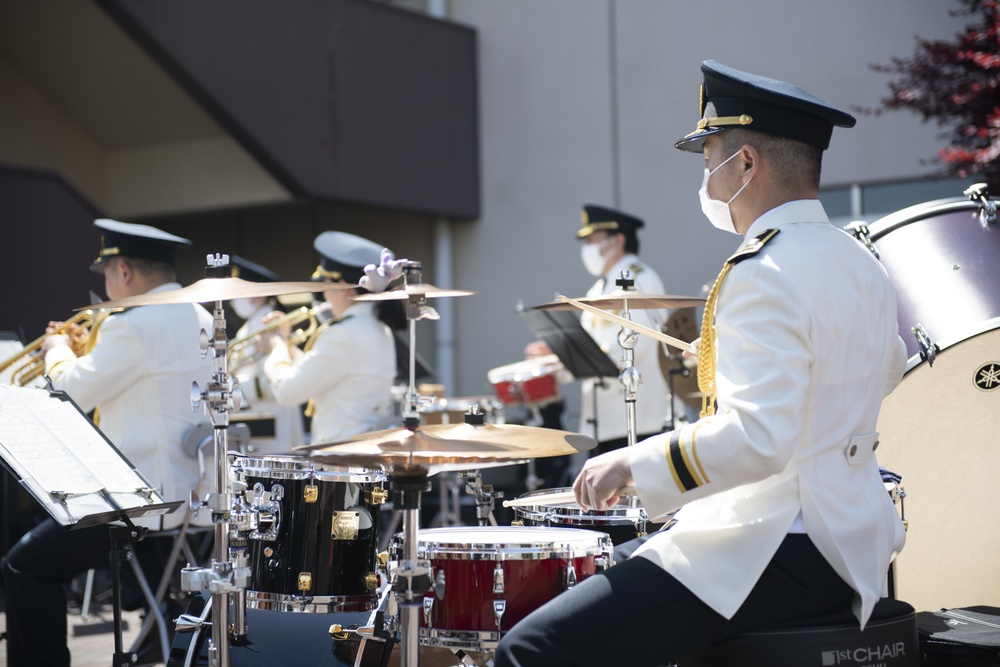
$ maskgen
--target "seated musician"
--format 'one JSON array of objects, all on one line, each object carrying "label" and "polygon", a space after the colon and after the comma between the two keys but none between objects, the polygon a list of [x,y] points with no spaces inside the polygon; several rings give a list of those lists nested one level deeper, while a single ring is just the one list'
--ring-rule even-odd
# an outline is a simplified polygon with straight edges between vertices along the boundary
[{"label": "seated musician", "polygon": [[[199,332],[212,329],[212,316],[199,304],[141,306],[108,316],[99,327],[96,343],[88,354],[77,358],[70,348],[67,335],[53,335],[44,342],[45,367],[55,389],[64,390],[85,413],[97,409],[100,430],[161,493],[166,501],[187,500],[200,481],[197,461],[185,453],[181,445],[186,431],[205,418],[192,410],[190,395],[191,382],[211,378],[212,362],[200,355]],[[66,641],[67,633],[65,584],[77,574],[107,565],[109,557],[109,530],[106,524],[69,531],[49,517],[17,542],[3,558],[2,571],[6,599],[8,664],[12,666],[70,665],[70,654]],[[180,288],[175,277],[174,262],[177,249],[190,246],[189,240],[146,226],[99,218],[94,224],[101,232],[101,253],[90,268],[104,275],[107,297],[115,299]],[[157,530],[178,526],[186,517],[183,509],[156,519],[139,519],[134,522]],[[150,539],[136,545],[154,548]]]}]

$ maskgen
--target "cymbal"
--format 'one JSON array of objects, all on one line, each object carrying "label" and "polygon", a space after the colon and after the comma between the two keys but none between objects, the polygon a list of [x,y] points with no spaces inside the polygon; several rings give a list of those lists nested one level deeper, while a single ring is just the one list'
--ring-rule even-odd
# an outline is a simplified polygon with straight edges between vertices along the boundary
[{"label": "cymbal", "polygon": [[205,303],[219,301],[227,301],[240,298],[265,297],[340,289],[350,289],[358,286],[350,284],[313,282],[315,281],[258,283],[232,277],[204,278],[188,286],[174,290],[154,292],[107,301],[94,305],[89,305],[84,308],[126,308],[140,306],[191,303]]},{"label": "cymbal", "polygon": [[415,430],[400,428],[364,433],[351,440],[341,442],[313,444],[295,448],[308,451],[310,457],[322,462],[369,467],[381,466],[401,470],[426,468],[445,465],[463,469],[477,468],[482,464],[517,463],[536,458],[573,454],[593,449],[597,444],[594,439],[583,435],[552,429],[516,425],[472,424],[461,423],[420,426]]},{"label": "cymbal", "polygon": [[432,298],[465,296],[476,294],[472,291],[439,288],[427,283],[420,283],[416,284],[408,284],[400,288],[382,292],[365,294],[354,297],[352,301],[378,301],[401,300],[417,297]]},{"label": "cymbal", "polygon": [[[578,298],[574,300],[602,309],[623,309],[626,302],[630,310],[641,309],[660,309],[690,307],[702,305],[707,301],[702,298],[659,294],[647,294],[633,290],[618,290],[607,294],[599,296]],[[573,305],[560,301],[556,301],[533,306],[537,310],[574,310]]]}]

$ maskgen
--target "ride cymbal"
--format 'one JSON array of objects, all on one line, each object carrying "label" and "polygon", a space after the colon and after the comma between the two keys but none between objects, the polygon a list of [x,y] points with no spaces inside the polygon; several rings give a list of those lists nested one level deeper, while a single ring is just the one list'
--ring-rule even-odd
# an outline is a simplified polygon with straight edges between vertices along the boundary
[{"label": "ride cymbal", "polygon": [[[630,310],[643,309],[661,309],[690,307],[703,305],[706,301],[702,298],[659,294],[647,294],[633,290],[619,290],[605,295],[579,298],[573,300],[604,310],[611,309],[622,310],[626,302]],[[537,310],[573,310],[576,306],[562,301],[555,301],[533,306]]]},{"label": "ride cymbal", "polygon": [[365,294],[354,297],[352,301],[378,301],[401,300],[412,298],[432,298],[466,296],[476,294],[472,291],[439,288],[427,283],[406,284],[400,288],[382,292]]},{"label": "ride cymbal", "polygon": [[444,465],[472,469],[484,464],[516,463],[535,458],[573,454],[593,449],[597,444],[595,439],[579,434],[552,429],[516,425],[472,424],[463,423],[420,426],[413,430],[402,428],[390,429],[362,434],[351,440],[334,443],[319,443],[295,448],[307,452],[310,457],[320,461],[337,464],[387,467],[402,470]]},{"label": "ride cymbal", "polygon": [[191,303],[204,303],[220,301],[228,301],[239,298],[265,297],[330,290],[355,288],[357,285],[308,281],[294,282],[252,282],[232,277],[219,278],[204,278],[188,286],[173,290],[154,292],[112,300],[75,309],[78,310],[96,308],[127,308],[139,306]]}]

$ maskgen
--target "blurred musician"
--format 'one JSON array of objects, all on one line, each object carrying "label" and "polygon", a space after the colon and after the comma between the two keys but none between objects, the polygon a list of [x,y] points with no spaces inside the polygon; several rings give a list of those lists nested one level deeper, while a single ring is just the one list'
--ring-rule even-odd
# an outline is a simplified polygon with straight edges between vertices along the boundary
[{"label": "blurred musician", "polygon": [[[300,405],[285,407],[279,406],[275,400],[265,373],[263,359],[259,359],[238,367],[236,374],[242,388],[244,400],[243,408],[231,419],[235,423],[245,423],[250,428],[252,453],[259,454],[288,453],[292,448],[305,443],[303,419]],[[262,328],[264,319],[267,315],[276,311],[272,299],[268,297],[246,297],[232,300],[230,304],[237,316],[243,319],[244,323],[235,335],[234,340],[241,340]],[[232,256],[230,263],[232,276],[252,282],[276,282],[281,280],[279,276],[265,267],[238,256]]]},{"label": "blurred musician", "polygon": [[[392,416],[391,389],[396,373],[395,343],[391,329],[406,326],[399,301],[355,302],[351,299],[365,290],[355,289],[328,289],[322,292],[334,315],[332,320],[322,325],[301,351],[293,345],[288,345],[289,327],[280,327],[278,336],[271,336],[268,342],[272,349],[265,363],[265,371],[279,405],[290,407],[309,400],[312,420],[311,441],[317,443],[338,441],[374,429],[384,420]],[[315,238],[314,247],[322,259],[312,278],[321,283],[344,283],[357,285],[367,265],[380,263],[381,246],[363,238],[343,232],[327,231]]]},{"label": "blurred musician", "polygon": [[[582,226],[577,232],[577,238],[583,241],[581,256],[585,269],[598,279],[587,292],[586,297],[597,297],[623,289],[615,283],[622,271],[628,271],[636,290],[648,294],[663,294],[663,284],[657,272],[638,258],[639,244],[637,230],[645,225],[641,219],[623,212],[591,204],[583,206]],[[586,435],[596,435],[599,445],[593,454],[614,450],[627,444],[626,410],[622,386],[616,378],[582,379],[579,432]],[[669,408],[668,390],[658,362],[657,342],[650,337],[640,336],[634,350],[634,367],[640,371],[642,382],[636,403],[637,441],[662,432]],[[584,311],[581,316],[581,325],[620,368],[621,352],[617,337],[621,327]],[[630,311],[631,319],[639,324],[659,330],[666,317],[666,310],[639,309]],[[528,357],[552,353],[543,342],[535,342],[525,348]]]},{"label": "blurred musician", "polygon": [[[212,361],[201,356],[198,343],[200,330],[212,330],[212,316],[198,304],[142,306],[109,316],[102,324],[96,344],[89,354],[76,358],[65,335],[53,335],[43,343],[46,370],[56,390],[64,390],[86,412],[98,408],[100,429],[134,466],[169,500],[186,500],[199,483],[198,462],[184,453],[181,446],[185,432],[204,418],[192,410],[190,400],[191,382],[211,377]],[[102,525],[69,531],[48,517],[13,546],[3,559],[2,572],[6,597],[8,660],[10,666],[70,665],[70,655],[66,642],[66,599],[64,586],[73,576],[109,563],[109,527]],[[113,299],[177,289],[174,266],[176,249],[190,246],[190,241],[148,226],[98,218],[93,224],[101,231],[101,253],[90,269],[104,274],[107,297]],[[184,510],[159,518],[134,521],[155,529],[177,526],[184,520]]]}]

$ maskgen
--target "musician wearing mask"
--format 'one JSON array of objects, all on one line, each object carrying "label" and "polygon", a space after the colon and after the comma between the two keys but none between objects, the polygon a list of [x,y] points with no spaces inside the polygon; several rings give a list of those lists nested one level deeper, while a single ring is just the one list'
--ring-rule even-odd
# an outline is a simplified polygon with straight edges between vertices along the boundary
[{"label": "musician wearing mask", "polygon": [[[616,282],[623,271],[627,271],[635,289],[646,294],[663,294],[663,283],[656,271],[638,257],[639,249],[638,230],[645,225],[642,220],[630,214],[588,203],[582,210],[582,225],[575,235],[581,242],[581,259],[586,271],[597,279],[587,292],[585,297],[598,297],[623,289]],[[599,444],[594,454],[619,449],[627,444],[626,410],[622,386],[617,377],[604,378],[589,378],[581,380],[581,395],[579,432],[596,438]],[[668,416],[668,389],[659,365],[658,342],[651,338],[640,336],[634,349],[634,367],[639,371],[642,381],[636,403],[637,440],[662,432]],[[581,325],[620,369],[622,352],[618,342],[619,326],[584,311],[581,315]],[[668,311],[659,309],[630,309],[632,321],[660,331]],[[536,342],[525,348],[528,357],[550,353],[545,344]]]},{"label": "musician wearing mask", "polygon": [[[255,333],[265,330],[264,320],[271,313],[278,312],[279,318],[284,314],[275,309],[273,298],[268,297],[245,297],[233,299],[230,303],[236,315],[245,321],[234,337],[230,352],[230,371],[235,373],[241,385],[244,400],[243,407],[230,421],[247,424],[251,434],[250,454],[269,454],[286,453],[305,442],[302,405],[284,407],[277,404],[264,370],[264,355],[259,354]],[[281,278],[268,268],[238,256],[233,256],[230,261],[231,276],[253,282],[279,282]]]},{"label": "musician wearing mask", "polygon": [[[311,415],[311,439],[312,443],[335,442],[373,429],[392,415],[391,392],[397,369],[393,329],[406,325],[399,302],[356,302],[351,299],[365,290],[354,287],[341,289],[326,289],[321,294],[333,313],[333,319],[322,325],[301,351],[288,342],[289,326],[279,328],[279,335],[269,338],[271,350],[264,367],[278,405],[291,406],[308,401],[307,414]],[[315,238],[314,247],[322,259],[312,278],[320,283],[357,285],[367,265],[379,265],[382,246],[360,237],[343,232],[327,231]]]},{"label": "musician wearing mask", "polygon": [[[191,383],[211,377],[212,361],[201,356],[198,333],[212,329],[212,316],[198,304],[140,306],[110,315],[102,324],[91,352],[76,358],[65,335],[51,335],[42,345],[47,373],[55,389],[65,391],[84,412],[97,411],[101,431],[160,493],[166,501],[187,500],[199,484],[198,462],[181,449],[185,432],[204,418],[192,410],[190,399]],[[66,608],[65,585],[74,575],[108,564],[109,552],[108,526],[95,526],[69,531],[49,517],[13,546],[1,563],[6,598],[8,665],[70,665],[70,656],[66,641]],[[107,297],[114,299],[178,289],[174,268],[176,250],[190,246],[190,241],[148,226],[101,219],[93,223],[101,232],[101,253],[90,268],[104,275]],[[183,508],[164,517],[134,520],[155,530],[178,526],[186,516]]]}]

